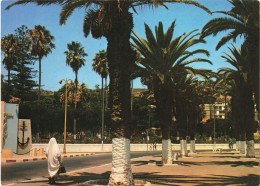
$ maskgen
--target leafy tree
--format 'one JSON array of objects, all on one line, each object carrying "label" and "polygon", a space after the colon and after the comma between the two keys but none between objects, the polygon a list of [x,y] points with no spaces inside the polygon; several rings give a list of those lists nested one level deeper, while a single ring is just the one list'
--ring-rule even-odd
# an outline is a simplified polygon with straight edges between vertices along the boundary
[{"label": "leafy tree", "polygon": [[173,115],[174,84],[176,83],[176,78],[184,74],[189,73],[195,74],[198,71],[187,65],[196,62],[205,62],[212,63],[208,60],[203,58],[196,58],[190,59],[191,56],[198,54],[210,55],[207,50],[199,49],[192,51],[188,51],[189,48],[199,43],[203,43],[205,41],[195,38],[199,34],[192,34],[195,32],[193,31],[187,34],[184,34],[173,39],[173,34],[175,26],[175,21],[173,21],[171,25],[164,34],[163,25],[161,22],[155,28],[155,37],[149,27],[149,26],[145,24],[146,39],[140,37],[137,33],[133,32],[134,36],[132,37],[133,43],[132,45],[140,52],[143,58],[140,63],[144,68],[144,75],[149,78],[150,83],[148,85],[149,89],[153,90],[154,96],[155,97],[158,115],[162,131],[163,147],[162,162],[167,164],[171,164],[171,149],[166,149],[171,146],[165,144],[170,142],[170,131]]},{"label": "leafy tree", "polygon": [[244,46],[248,49],[247,62],[249,65],[249,83],[254,93],[256,100],[257,108],[259,108],[259,63],[259,0],[227,0],[234,6],[228,11],[217,11],[217,13],[221,13],[228,17],[215,18],[211,20],[202,28],[201,35],[203,37],[210,35],[214,36],[223,31],[229,31],[229,33],[223,37],[221,39],[218,43],[216,47],[217,50],[226,43],[231,40],[236,41],[237,36],[243,36],[245,39]]},{"label": "leafy tree", "polygon": [[14,64],[13,69],[14,73],[11,74],[12,78],[11,82],[13,87],[13,94],[17,97],[21,98],[22,100],[23,101],[28,100],[32,100],[34,97],[34,93],[33,88],[37,86],[36,82],[32,79],[36,77],[36,72],[34,71],[33,70],[32,66],[35,60],[35,59],[31,54],[29,49],[31,42],[27,35],[28,29],[27,27],[23,25],[15,30],[15,35],[18,41],[17,46],[16,54],[17,56],[17,62]]},{"label": "leafy tree", "polygon": [[6,87],[6,95],[3,96],[5,101],[9,101],[10,97],[18,97],[19,99],[26,100],[34,98],[32,97],[33,92],[31,90],[37,85],[33,79],[35,76],[35,72],[33,72],[32,67],[34,61],[34,57],[30,54],[29,47],[31,43],[27,35],[28,29],[25,25],[23,25],[16,29],[14,34],[10,34],[2,38],[2,46],[4,53],[5,57],[3,61],[8,71],[8,83]]},{"label": "leafy tree", "polygon": [[53,50],[55,47],[54,42],[53,44],[54,37],[51,35],[49,30],[45,29],[45,27],[41,25],[37,25],[34,27],[35,28],[28,31],[28,34],[32,42],[30,48],[32,55],[37,56],[39,61],[39,73],[38,92],[38,102],[40,101],[41,91],[41,63],[42,59],[45,55],[46,58],[48,54],[52,52],[52,48]]}]

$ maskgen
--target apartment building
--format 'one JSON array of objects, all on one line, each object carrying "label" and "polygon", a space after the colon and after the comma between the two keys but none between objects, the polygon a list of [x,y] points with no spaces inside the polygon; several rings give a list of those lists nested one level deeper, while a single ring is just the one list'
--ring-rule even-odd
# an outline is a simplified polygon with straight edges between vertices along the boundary
[{"label": "apartment building", "polygon": [[226,118],[225,107],[225,103],[216,103],[214,104],[204,104],[204,113],[205,115],[203,119],[203,122],[205,122],[209,119],[213,119],[215,115],[215,119],[224,119]]}]

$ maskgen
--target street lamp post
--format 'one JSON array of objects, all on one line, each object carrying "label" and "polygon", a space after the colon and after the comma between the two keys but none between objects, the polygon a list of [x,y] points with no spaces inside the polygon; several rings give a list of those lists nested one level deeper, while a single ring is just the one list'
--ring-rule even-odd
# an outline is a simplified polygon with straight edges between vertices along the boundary
[{"label": "street lamp post", "polygon": [[66,130],[67,114],[67,93],[68,81],[71,81],[72,84],[74,82],[70,79],[63,79],[58,82],[61,84],[63,80],[64,82],[65,80],[65,111],[64,126],[64,143],[63,152],[65,155],[66,151]]},{"label": "street lamp post", "polygon": [[104,137],[104,117],[105,107],[104,102],[105,92],[103,86],[103,77],[102,80],[102,129],[101,134],[102,132],[101,136],[102,134],[101,138],[102,148],[102,153],[103,151]]},{"label": "street lamp post", "polygon": [[215,118],[215,104],[213,104],[213,120],[214,126],[213,133],[213,150],[215,153],[216,149],[216,142],[215,135],[216,137],[215,130],[216,126],[215,125],[216,124],[215,121],[216,123]]}]

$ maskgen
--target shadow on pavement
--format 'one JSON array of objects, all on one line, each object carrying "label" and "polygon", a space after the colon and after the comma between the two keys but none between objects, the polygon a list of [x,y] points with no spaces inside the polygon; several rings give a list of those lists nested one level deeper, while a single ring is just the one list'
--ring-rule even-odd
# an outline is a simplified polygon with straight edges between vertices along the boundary
[{"label": "shadow on pavement", "polygon": [[170,186],[177,185],[242,185],[240,184],[247,185],[258,185],[259,183],[259,176],[254,174],[251,174],[247,176],[241,176],[237,177],[237,176],[216,175],[211,175],[207,177],[198,176],[194,176],[174,175],[173,176],[167,175],[159,175],[152,173],[139,173],[134,175],[135,180],[136,179],[140,179],[148,181],[155,185],[172,185]]},{"label": "shadow on pavement", "polygon": [[[158,175],[157,171],[151,173],[134,173],[134,179],[139,179],[151,182],[154,185],[162,186],[165,185],[172,185],[170,186],[179,185],[242,185],[240,184],[247,185],[259,185],[259,175],[251,174],[247,176],[237,176],[217,175],[201,176],[199,175],[195,176],[173,175]],[[75,175],[69,174],[71,175],[61,175],[57,180],[55,185],[79,185],[77,186],[83,185],[83,183],[89,180],[104,179],[109,179],[110,171],[108,171],[102,174],[97,174],[85,172],[75,174]],[[45,179],[47,180],[31,181],[24,183],[24,185],[48,185],[48,178]]]},{"label": "shadow on pavement", "polygon": [[219,161],[203,162],[190,162],[182,161],[178,161],[181,165],[186,166],[191,166],[195,165],[197,166],[214,165],[227,165],[232,167],[236,167],[240,166],[249,167],[258,166],[258,162],[254,161]]},{"label": "shadow on pavement", "polygon": [[[110,171],[108,171],[101,174],[97,174],[85,172],[76,173],[74,174],[70,173],[69,175],[65,174],[61,175],[57,178],[55,179],[56,183],[56,184],[53,185],[81,185],[85,182],[91,180],[102,179],[106,179],[108,180],[110,175]],[[48,179],[47,176],[44,180],[44,178],[40,180],[33,181],[21,182],[19,184],[20,186],[23,182],[26,186],[29,185],[42,185],[40,186],[47,185],[51,185],[48,183]]]}]

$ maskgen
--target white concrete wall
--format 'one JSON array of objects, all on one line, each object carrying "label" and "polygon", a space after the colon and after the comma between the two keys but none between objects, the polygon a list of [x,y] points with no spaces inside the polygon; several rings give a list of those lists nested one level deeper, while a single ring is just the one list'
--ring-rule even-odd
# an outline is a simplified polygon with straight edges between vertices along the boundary
[{"label": "white concrete wall", "polygon": [[[66,152],[69,153],[75,153],[94,152],[102,152],[102,145],[100,144],[66,144]],[[142,151],[153,150],[153,148],[150,148],[150,143],[149,145],[145,144],[131,144],[130,147],[131,149],[129,150],[134,151]],[[212,150],[213,148],[213,144],[195,144],[196,151],[197,150]],[[104,144],[103,147],[103,152],[111,152],[112,150],[112,144]],[[224,150],[225,149],[229,149],[229,148],[228,144],[216,144],[216,149],[221,148]],[[32,148],[46,148],[47,144],[32,144]],[[180,149],[180,144],[172,144],[172,150],[175,151],[179,151]],[[162,150],[162,144],[157,144],[156,147],[157,150]],[[260,149],[260,144],[258,143],[256,144],[255,145],[255,149]],[[63,144],[59,144],[60,151],[63,152]],[[190,147],[190,144],[187,144],[187,148],[189,151]],[[236,144],[234,144],[233,148],[235,151],[236,147]]]}]

